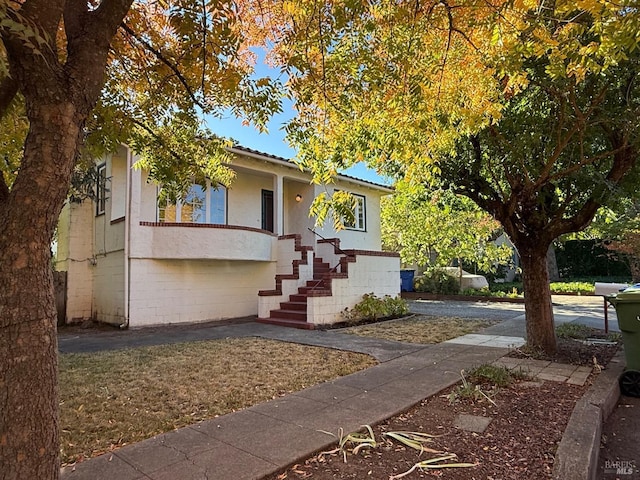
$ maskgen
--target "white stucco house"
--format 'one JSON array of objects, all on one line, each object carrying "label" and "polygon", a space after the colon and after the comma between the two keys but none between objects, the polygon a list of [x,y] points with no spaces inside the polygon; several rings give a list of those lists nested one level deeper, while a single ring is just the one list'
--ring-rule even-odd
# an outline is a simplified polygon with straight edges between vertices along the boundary
[{"label": "white stucco house", "polygon": [[[159,186],[148,178],[147,172],[131,167],[137,160],[135,153],[124,146],[97,162],[98,180],[96,201],[69,203],[64,207],[59,223],[56,269],[67,273],[66,323],[89,319],[128,327],[237,318],[256,315],[260,321],[305,328],[341,321],[341,311],[356,304],[365,293],[396,296],[400,290],[400,260],[398,254],[381,251],[380,198],[392,192],[391,188],[346,176],[338,176],[334,184],[327,186],[311,184],[311,176],[286,159],[240,147],[231,148],[236,179],[228,188],[206,188],[196,185],[183,201],[176,204],[158,204]],[[325,190],[347,190],[357,197],[356,222],[344,230],[336,231],[330,226],[314,229],[314,219],[309,217],[309,208],[315,196]]]}]

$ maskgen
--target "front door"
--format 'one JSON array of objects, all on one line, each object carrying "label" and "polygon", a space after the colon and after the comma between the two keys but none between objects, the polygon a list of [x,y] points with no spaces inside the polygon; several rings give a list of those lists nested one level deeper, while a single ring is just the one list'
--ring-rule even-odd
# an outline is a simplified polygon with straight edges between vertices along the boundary
[{"label": "front door", "polygon": [[261,228],[270,232],[274,232],[274,204],[273,191],[262,189],[262,224]]}]

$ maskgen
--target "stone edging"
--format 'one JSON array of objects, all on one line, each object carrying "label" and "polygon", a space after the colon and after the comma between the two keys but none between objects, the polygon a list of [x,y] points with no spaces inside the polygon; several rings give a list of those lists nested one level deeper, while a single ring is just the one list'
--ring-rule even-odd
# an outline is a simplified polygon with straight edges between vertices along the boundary
[{"label": "stone edging", "polygon": [[553,480],[596,480],[597,474],[602,426],[615,407],[620,397],[620,392],[618,380],[624,369],[625,362],[623,353],[620,349],[608,364],[606,369],[598,375],[593,384],[575,406],[557,450],[553,470]]}]

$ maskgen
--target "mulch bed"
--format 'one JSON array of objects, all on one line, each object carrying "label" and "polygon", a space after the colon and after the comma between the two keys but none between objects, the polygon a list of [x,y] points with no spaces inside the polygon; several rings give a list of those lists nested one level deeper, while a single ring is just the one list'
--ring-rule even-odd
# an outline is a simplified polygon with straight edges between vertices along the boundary
[{"label": "mulch bed", "polygon": [[[582,386],[547,381],[537,385],[532,382],[518,382],[500,390],[492,397],[496,406],[486,400],[458,399],[451,404],[448,397],[455,387],[445,390],[440,395],[428,398],[406,412],[373,427],[378,446],[374,448],[365,448],[354,454],[348,451],[346,464],[341,453],[325,454],[319,453],[265,480],[304,479],[332,480],[339,479],[387,479],[407,471],[416,463],[440,455],[417,451],[386,439],[381,434],[391,431],[414,431],[439,435],[428,447],[457,455],[457,462],[474,463],[474,467],[425,470],[417,469],[403,478],[407,479],[432,478],[459,480],[531,480],[550,479],[556,450],[575,405],[592,383],[593,376]],[[605,366],[618,348],[604,345],[586,346],[576,341],[559,339],[559,353],[548,360],[592,366],[595,355],[598,366]],[[484,433],[469,432],[454,427],[454,420],[460,413],[493,418]],[[486,385],[481,387],[483,391],[490,393],[492,386]],[[531,355],[514,351],[511,356]],[[543,359],[543,354],[535,357]]]},{"label": "mulch bed", "polygon": [[[590,344],[586,344],[579,340],[567,338],[557,338],[557,353],[551,356],[540,352],[532,352],[525,349],[516,349],[506,356],[516,358],[532,358],[567,364],[590,366],[605,366],[611,359],[618,348],[608,345]],[[594,338],[600,336],[598,331],[594,329]]]}]

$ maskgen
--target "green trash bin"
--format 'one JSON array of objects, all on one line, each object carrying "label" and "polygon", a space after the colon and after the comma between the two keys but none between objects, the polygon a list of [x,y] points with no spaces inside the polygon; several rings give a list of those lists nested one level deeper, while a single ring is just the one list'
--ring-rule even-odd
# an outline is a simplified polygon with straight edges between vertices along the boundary
[{"label": "green trash bin", "polygon": [[626,362],[626,370],[621,376],[619,382],[622,393],[628,396],[640,397],[640,284],[636,284],[615,295],[607,296],[607,300],[615,306],[623,342]]}]

